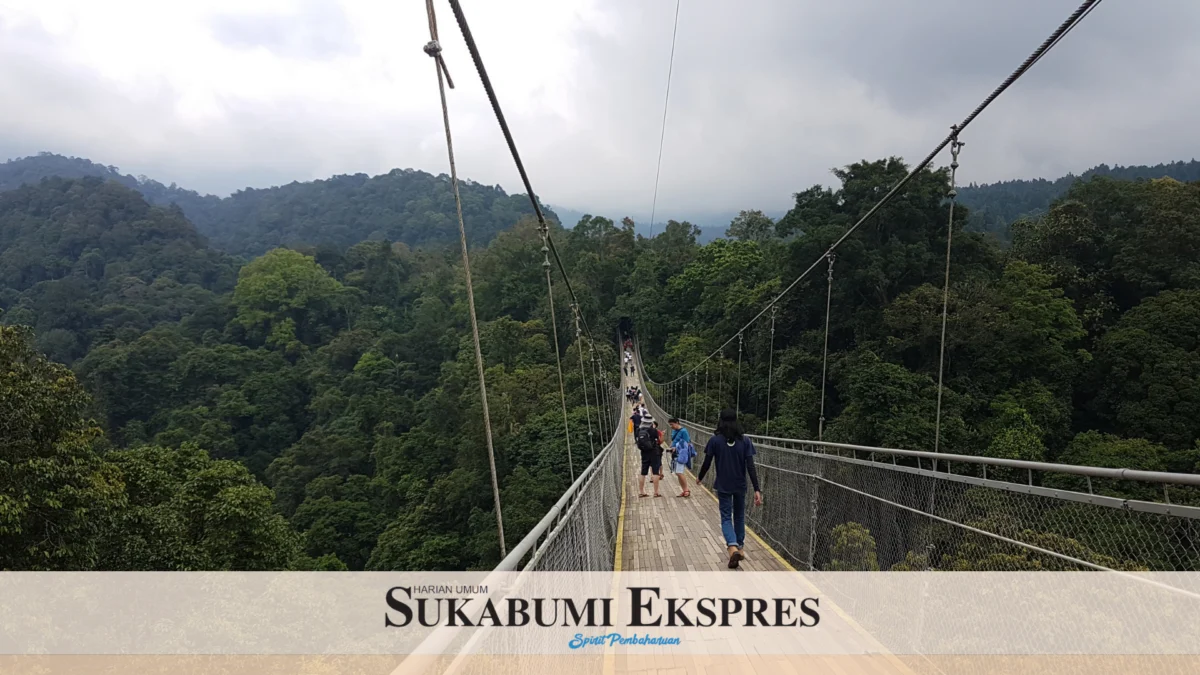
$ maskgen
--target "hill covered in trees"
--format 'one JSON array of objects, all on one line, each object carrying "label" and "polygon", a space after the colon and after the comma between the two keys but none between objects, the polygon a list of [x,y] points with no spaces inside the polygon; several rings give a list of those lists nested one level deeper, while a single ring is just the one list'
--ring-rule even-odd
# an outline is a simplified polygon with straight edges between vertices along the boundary
[{"label": "hill covered in trees", "polygon": [[972,210],[969,222],[970,229],[993,234],[1005,244],[1011,240],[1010,226],[1021,218],[1043,215],[1054,201],[1062,197],[1078,181],[1085,181],[1097,176],[1129,181],[1169,178],[1184,182],[1200,181],[1200,161],[1192,160],[1187,162],[1181,161],[1151,166],[1110,166],[1103,164],[1089,169],[1078,176],[1071,174],[1054,180],[1038,179],[1005,181],[989,184],[972,184],[958,189],[959,201]]},{"label": "hill covered in trees", "polygon": [[[123,185],[88,178],[47,180],[0,196],[0,447],[0,569],[487,569],[499,556],[461,268],[456,253],[386,241],[273,249],[248,261],[213,250],[177,208],[154,206]],[[954,233],[941,448],[954,453],[1167,471],[1200,471],[1200,183],[1096,177],[1075,184],[1041,216],[1020,222],[1007,249],[978,231]],[[839,169],[837,187],[804,189],[779,222],[752,210],[735,217],[728,238],[700,244],[693,224],[671,221],[653,240],[636,235],[634,223],[587,216],[555,236],[589,321],[601,340],[625,317],[633,318],[650,374],[661,380],[681,373],[720,345],[820,256],[908,167],[894,158]],[[861,444],[920,449],[931,446],[936,399],[948,174],[921,171],[904,194],[838,248],[832,294],[825,438]],[[495,236],[472,260],[508,541],[513,544],[541,518],[571,480],[560,409],[539,236],[526,218]],[[821,400],[826,277],[823,264],[779,307],[773,353],[767,324],[747,331],[740,369],[732,350],[710,364],[710,387],[691,402],[708,416],[738,400],[749,428],[762,429],[771,381],[771,432],[796,437],[815,437]],[[573,466],[590,461],[583,379],[566,367]],[[555,298],[564,365],[578,362],[566,297]],[[1096,485],[1105,494],[1138,499],[1121,486]],[[604,344],[606,366],[616,365],[612,347]],[[967,567],[971,554],[951,551]]]},{"label": "hill covered in trees", "polygon": [[[0,191],[15,189],[24,184],[35,184],[46,177],[79,178],[92,176],[115,181],[140,192],[152,204],[163,206],[176,205],[215,248],[235,255],[254,256],[276,247],[326,244],[346,248],[364,240],[393,241],[415,246],[450,244],[457,242],[457,216],[448,176],[401,168],[375,177],[360,174],[336,176],[326,179],[261,189],[246,188],[224,198],[199,193],[144,177],[123,176],[116,167],[100,165],[86,159],[44,153],[0,164]],[[472,224],[473,242],[486,243],[521,218],[533,214],[526,195],[508,195],[498,186],[487,186],[464,180],[461,184],[464,214]]]},{"label": "hill covered in trees", "polygon": [[[136,192],[110,180],[52,178],[0,196],[0,569],[461,569],[492,566],[499,558],[461,271],[455,254],[411,249],[400,242],[368,241],[343,249],[275,249],[246,263],[209,248],[177,208],[151,206]],[[540,241],[526,222],[476,253],[477,287],[509,546],[538,521],[571,481],[557,394],[541,267]],[[576,370],[566,373],[572,429],[587,429],[581,376]],[[572,445],[577,470],[591,459],[586,430]],[[603,344],[604,362],[615,370],[615,349]],[[577,359],[576,346],[564,337],[564,359]],[[44,357],[43,351],[73,364],[73,371]]]},{"label": "hill covered in trees", "polygon": [[[1075,184],[1041,217],[1020,222],[1007,251],[979,232],[955,234],[946,349],[946,410],[943,414],[943,449],[964,454],[1190,472],[1200,468],[1200,197],[1200,184],[1173,180],[1123,181],[1098,176]],[[832,292],[826,439],[885,447],[922,448],[932,445],[939,346],[947,181],[944,170],[919,173],[904,195],[838,248]],[[877,197],[905,173],[906,166],[894,160],[858,163],[838,172],[839,189],[816,187],[797,194],[794,208],[777,223],[730,229],[744,236],[699,247],[676,243],[668,251],[643,250],[633,268],[629,296],[619,301],[638,326],[651,374],[663,380],[681,373],[708,354],[758,312],[764,302],[811,265]],[[777,319],[772,432],[804,438],[816,437],[825,310],[825,276],[822,272],[784,298]],[[765,415],[769,335],[761,321],[746,333],[741,406],[753,428]],[[725,383],[719,397],[700,403],[711,411],[734,399],[735,353],[728,352],[709,376]],[[742,221],[762,221],[761,214],[744,213]]]}]

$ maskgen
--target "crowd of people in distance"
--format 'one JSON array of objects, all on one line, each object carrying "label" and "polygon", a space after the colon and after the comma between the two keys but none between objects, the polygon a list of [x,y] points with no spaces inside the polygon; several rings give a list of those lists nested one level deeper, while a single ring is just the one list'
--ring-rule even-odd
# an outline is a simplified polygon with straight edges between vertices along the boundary
[{"label": "crowd of people in distance", "polygon": [[[722,410],[717,427],[705,447],[703,463],[696,478],[698,484],[703,482],[711,467],[715,466],[715,477],[712,486],[718,501],[722,533],[726,541],[729,569],[736,569],[744,558],[747,476],[754,491],[754,506],[762,505],[762,496],[754,460],[756,449],[744,432],[734,410]],[[629,427],[641,456],[641,468],[638,480],[638,498],[651,497],[645,490],[647,475],[651,478],[654,498],[661,497],[659,481],[664,478],[663,453],[670,455],[669,469],[677,478],[681,490],[677,497],[686,498],[691,496],[686,474],[697,454],[689,433],[675,417],[668,420],[671,431],[670,441],[666,442],[657,422],[647,408],[640,388],[636,384],[628,387],[625,393],[632,406]],[[625,344],[625,375],[634,376],[631,346],[628,339]]]}]

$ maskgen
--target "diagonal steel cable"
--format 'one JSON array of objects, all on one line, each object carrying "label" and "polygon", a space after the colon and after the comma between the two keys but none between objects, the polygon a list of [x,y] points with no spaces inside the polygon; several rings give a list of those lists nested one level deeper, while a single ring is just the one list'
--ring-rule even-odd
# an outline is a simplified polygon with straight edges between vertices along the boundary
[{"label": "diagonal steel cable", "polygon": [[[546,231],[546,242],[563,279],[572,301],[578,304],[579,301],[553,239],[550,235],[548,226],[540,204],[531,184],[491,81],[488,75],[477,45],[471,32],[459,0],[448,0],[460,29],[495,116],[500,127],[541,229]],[[592,334],[585,317],[581,316],[585,333],[592,339]]]},{"label": "diagonal steel cable", "polygon": [[749,321],[691,369],[673,380],[677,380],[693,372],[716,355],[746,329],[753,324],[811,273],[825,257],[836,250],[847,238],[885,206],[916,176],[930,166],[936,157],[992,103],[1035,64],[1041,60],[1068,33],[1099,4],[1100,0],[1085,0],[1072,14],[1057,27],[1046,40],[1009,75],[973,110],[941,141],[873,206],[851,226],[817,259],[769,302]]}]

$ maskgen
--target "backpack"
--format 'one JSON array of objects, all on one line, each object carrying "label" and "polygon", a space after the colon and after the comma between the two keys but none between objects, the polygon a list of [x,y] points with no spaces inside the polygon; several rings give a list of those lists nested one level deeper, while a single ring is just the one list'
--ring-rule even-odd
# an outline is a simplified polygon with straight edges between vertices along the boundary
[{"label": "backpack", "polygon": [[689,442],[682,442],[675,447],[676,451],[676,461],[685,466],[690,468],[692,465],[692,459],[695,455],[694,445]]},{"label": "backpack", "polygon": [[649,427],[643,427],[637,431],[636,440],[636,445],[641,452],[645,453],[651,453],[657,450],[658,446]]}]

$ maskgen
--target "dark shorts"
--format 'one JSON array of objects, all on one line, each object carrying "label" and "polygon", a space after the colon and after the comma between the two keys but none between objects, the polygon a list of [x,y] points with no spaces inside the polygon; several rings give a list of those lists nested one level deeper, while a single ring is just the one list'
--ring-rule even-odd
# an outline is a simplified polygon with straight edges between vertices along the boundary
[{"label": "dark shorts", "polygon": [[644,476],[650,473],[657,474],[661,472],[662,466],[662,454],[657,454],[652,457],[642,456],[641,475]]}]

